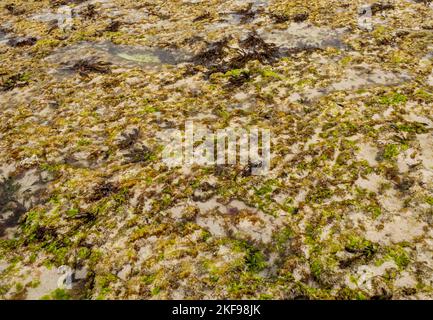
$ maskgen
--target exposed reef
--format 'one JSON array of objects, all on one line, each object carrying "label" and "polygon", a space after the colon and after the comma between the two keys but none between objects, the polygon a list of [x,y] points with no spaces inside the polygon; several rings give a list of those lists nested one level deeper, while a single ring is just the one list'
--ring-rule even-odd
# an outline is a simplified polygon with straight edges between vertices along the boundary
[{"label": "exposed reef", "polygon": [[[0,299],[433,299],[433,5],[432,1],[286,0],[253,1],[123,0],[5,0],[0,8]],[[271,129],[271,172],[264,177],[250,174],[257,164],[169,168],[160,159],[169,129],[182,129],[188,119],[213,131],[229,127]],[[371,29],[359,25],[360,7],[370,3]],[[58,278],[67,278],[67,266],[73,275],[72,288],[59,287]]]}]

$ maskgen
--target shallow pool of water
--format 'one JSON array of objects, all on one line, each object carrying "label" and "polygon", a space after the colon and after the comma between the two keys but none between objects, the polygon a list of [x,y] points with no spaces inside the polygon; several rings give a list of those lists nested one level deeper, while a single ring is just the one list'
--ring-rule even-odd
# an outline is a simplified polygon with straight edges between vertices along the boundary
[{"label": "shallow pool of water", "polygon": [[179,52],[157,48],[153,48],[138,46],[118,45],[107,41],[99,43],[87,42],[82,42],[58,49],[53,54],[46,58],[49,62],[65,64],[81,59],[92,57],[97,57],[104,61],[112,63],[113,65],[126,66],[157,66],[166,64],[173,65],[187,61],[189,57],[185,54]]},{"label": "shallow pool of water", "polygon": [[342,39],[345,29],[340,29],[336,30],[325,28],[316,27],[307,23],[291,23],[288,28],[283,30],[277,29],[262,28],[258,30],[259,35],[266,41],[274,44],[281,48],[282,51],[296,49],[318,48],[323,49],[330,47],[341,49],[347,48]]}]

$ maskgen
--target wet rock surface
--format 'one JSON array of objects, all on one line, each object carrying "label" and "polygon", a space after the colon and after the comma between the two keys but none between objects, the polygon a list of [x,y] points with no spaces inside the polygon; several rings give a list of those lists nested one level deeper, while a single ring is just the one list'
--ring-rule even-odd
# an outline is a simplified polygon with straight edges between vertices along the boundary
[{"label": "wet rock surface", "polygon": [[[277,0],[259,1],[139,1],[110,0],[44,1],[6,1],[0,12],[0,299],[247,299],[254,298],[295,299],[410,299],[433,298],[433,110],[433,29],[429,25],[433,12],[431,1],[342,1],[326,0],[298,1]],[[171,129],[182,129],[189,119],[213,132],[222,128],[269,128],[272,135],[272,164],[268,176],[251,175],[256,164],[168,168],[160,158]],[[74,276],[71,286],[65,286],[68,275],[58,270],[69,270]]]},{"label": "wet rock surface", "polygon": [[1,174],[0,187],[0,238],[13,238],[13,232],[16,231],[21,217],[25,213],[30,209],[39,203],[44,201],[44,192],[49,179],[48,175],[43,175],[38,171],[33,169],[27,170],[21,170],[13,172],[8,172],[12,166],[4,166]]}]

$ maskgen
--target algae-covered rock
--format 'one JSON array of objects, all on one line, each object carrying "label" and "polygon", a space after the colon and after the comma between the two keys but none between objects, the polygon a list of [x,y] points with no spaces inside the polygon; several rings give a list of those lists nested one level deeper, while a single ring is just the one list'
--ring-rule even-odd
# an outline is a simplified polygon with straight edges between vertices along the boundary
[{"label": "algae-covered rock", "polygon": [[[430,1],[336,1],[332,0],[202,1],[63,1],[8,1],[0,10],[0,299],[431,299],[433,282],[433,33],[430,25],[433,9]],[[208,153],[233,145],[224,133],[257,132],[247,139],[238,137],[239,146],[213,162]],[[245,149],[258,139],[257,150]]]}]

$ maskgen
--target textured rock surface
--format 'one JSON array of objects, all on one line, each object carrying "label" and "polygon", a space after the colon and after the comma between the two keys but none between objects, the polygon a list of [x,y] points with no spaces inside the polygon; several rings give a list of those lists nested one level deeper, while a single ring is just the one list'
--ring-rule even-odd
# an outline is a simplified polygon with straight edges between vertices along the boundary
[{"label": "textured rock surface", "polygon": [[[433,298],[433,29],[430,25],[433,9],[432,2],[395,0],[390,7],[379,1],[303,0],[235,1],[145,1],[106,0],[96,1],[6,1],[0,10],[0,298],[9,299],[127,299],[239,298],[310,299]],[[230,126],[270,128],[272,135],[272,162],[269,176],[251,176],[243,166],[168,168],[160,159],[167,129],[182,129],[188,119],[213,131]],[[78,272],[72,289],[58,289],[58,268],[64,264]],[[366,4],[372,4],[371,28],[359,26],[359,9]]]}]

